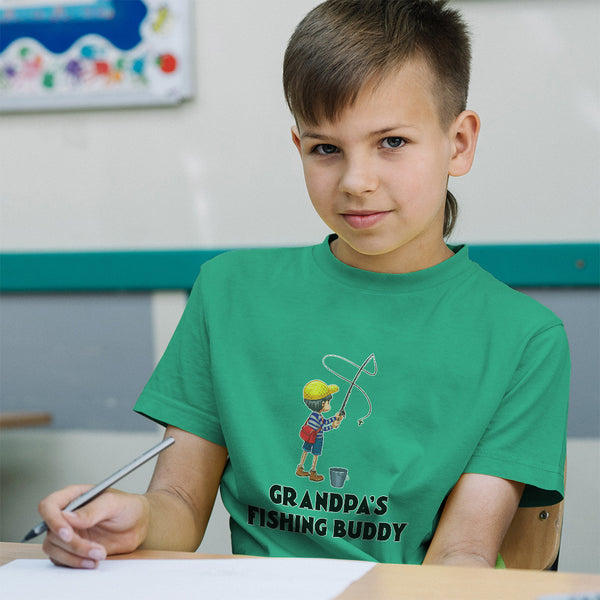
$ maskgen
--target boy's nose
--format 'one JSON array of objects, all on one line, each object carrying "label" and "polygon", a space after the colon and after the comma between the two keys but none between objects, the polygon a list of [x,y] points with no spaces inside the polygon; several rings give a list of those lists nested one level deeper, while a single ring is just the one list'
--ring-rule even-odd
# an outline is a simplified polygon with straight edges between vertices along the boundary
[{"label": "boy's nose", "polygon": [[360,196],[376,190],[380,181],[375,171],[367,160],[355,159],[346,163],[341,175],[339,183],[339,191],[345,194],[356,196]]}]

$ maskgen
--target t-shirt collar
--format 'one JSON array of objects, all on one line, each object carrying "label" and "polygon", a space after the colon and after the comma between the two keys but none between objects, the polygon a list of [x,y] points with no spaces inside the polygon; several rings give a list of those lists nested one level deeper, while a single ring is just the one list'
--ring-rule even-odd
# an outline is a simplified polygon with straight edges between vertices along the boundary
[{"label": "t-shirt collar", "polygon": [[468,256],[468,249],[466,245],[448,245],[455,255],[438,264],[423,270],[402,274],[381,273],[364,270],[349,266],[335,257],[330,248],[330,242],[337,238],[336,234],[331,234],[320,244],[313,247],[313,257],[318,266],[326,275],[343,284],[353,287],[376,292],[383,291],[390,293],[404,293],[436,286],[453,279],[467,275],[471,270],[472,264]]}]

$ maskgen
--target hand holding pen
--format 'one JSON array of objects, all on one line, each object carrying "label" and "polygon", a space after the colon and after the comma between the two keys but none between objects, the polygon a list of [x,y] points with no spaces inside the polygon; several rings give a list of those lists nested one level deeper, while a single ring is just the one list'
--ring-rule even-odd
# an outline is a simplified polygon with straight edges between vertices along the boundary
[{"label": "hand holding pen", "polygon": [[[44,549],[52,558],[54,563],[85,568],[93,568],[109,554],[133,551],[142,541],[140,526],[147,512],[146,499],[142,496],[107,489],[112,485],[173,443],[174,438],[169,437],[91,489],[87,486],[70,486],[52,494],[40,503],[39,510],[45,521],[34,527],[24,538],[31,539],[47,530],[48,534],[44,542]],[[93,500],[93,507],[72,512],[86,505]]]}]

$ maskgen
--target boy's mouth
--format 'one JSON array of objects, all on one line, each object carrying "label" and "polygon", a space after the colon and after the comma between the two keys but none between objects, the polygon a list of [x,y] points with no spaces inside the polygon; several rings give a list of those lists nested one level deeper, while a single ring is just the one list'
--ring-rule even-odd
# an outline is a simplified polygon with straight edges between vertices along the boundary
[{"label": "boy's mouth", "polygon": [[389,211],[362,211],[360,212],[352,212],[342,213],[342,216],[349,226],[354,229],[363,229],[371,227],[375,225],[385,218]]}]

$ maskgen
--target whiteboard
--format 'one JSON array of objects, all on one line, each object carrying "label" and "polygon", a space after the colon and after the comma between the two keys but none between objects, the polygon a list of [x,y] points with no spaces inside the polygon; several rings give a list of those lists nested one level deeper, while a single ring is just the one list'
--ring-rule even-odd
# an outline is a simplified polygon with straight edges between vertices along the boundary
[{"label": "whiteboard", "polygon": [[191,96],[192,55],[190,51],[191,25],[190,0],[3,0],[0,4],[0,110],[11,111],[133,106],[177,103]]}]

